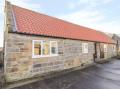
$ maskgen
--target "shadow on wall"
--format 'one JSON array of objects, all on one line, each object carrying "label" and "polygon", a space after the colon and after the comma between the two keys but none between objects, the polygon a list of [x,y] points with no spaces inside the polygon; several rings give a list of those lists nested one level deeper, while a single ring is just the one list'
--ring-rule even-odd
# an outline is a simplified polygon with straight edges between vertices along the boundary
[{"label": "shadow on wall", "polygon": [[0,48],[0,67],[4,66],[3,65],[3,50],[4,49]]}]

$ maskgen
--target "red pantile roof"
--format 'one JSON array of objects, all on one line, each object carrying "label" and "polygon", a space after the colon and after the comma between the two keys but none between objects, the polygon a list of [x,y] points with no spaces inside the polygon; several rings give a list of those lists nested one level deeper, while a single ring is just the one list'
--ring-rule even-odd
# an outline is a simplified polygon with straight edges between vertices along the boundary
[{"label": "red pantile roof", "polygon": [[23,33],[39,35],[51,36],[56,37],[60,37],[72,39],[84,40],[93,41],[109,43],[114,43],[112,39],[103,33],[99,31],[94,30],[92,29],[77,25],[70,23],[66,21],[61,20],[53,17],[41,14],[30,10],[26,9],[16,6],[12,5],[13,11],[15,17],[17,29],[16,31],[19,33]]}]

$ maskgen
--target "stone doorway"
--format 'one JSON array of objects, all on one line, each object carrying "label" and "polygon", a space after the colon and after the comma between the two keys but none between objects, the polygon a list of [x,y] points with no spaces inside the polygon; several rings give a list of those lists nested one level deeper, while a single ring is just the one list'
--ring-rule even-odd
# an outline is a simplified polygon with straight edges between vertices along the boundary
[{"label": "stone doorway", "polygon": [[95,51],[94,58],[94,62],[98,62],[100,59],[100,43],[94,43]]}]

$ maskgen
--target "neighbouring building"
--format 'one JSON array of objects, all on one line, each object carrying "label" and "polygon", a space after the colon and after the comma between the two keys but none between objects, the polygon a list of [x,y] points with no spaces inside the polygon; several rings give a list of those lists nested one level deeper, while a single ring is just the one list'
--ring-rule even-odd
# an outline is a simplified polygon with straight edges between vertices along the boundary
[{"label": "neighbouring building", "polygon": [[13,5],[11,3],[7,2],[6,1],[5,8],[5,22],[4,53],[4,70],[5,78],[7,82],[11,82],[33,77],[54,71],[59,71],[76,67],[87,66],[85,65],[91,64],[95,62],[105,60],[110,60],[107,58],[110,58],[116,56],[116,43],[109,37],[102,32],[98,31],[85,27],[74,24],[46,15],[35,12],[24,8]]},{"label": "neighbouring building", "polygon": [[117,57],[119,58],[120,56],[120,35],[118,34],[106,33],[106,34],[116,42]]}]

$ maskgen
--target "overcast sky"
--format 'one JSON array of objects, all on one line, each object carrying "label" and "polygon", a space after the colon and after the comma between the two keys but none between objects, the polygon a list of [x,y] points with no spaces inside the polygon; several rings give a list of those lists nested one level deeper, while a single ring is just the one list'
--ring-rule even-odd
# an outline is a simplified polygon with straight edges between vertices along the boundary
[{"label": "overcast sky", "polygon": [[[41,13],[42,13],[59,18],[81,25],[92,28],[98,30],[111,33],[115,33],[120,34],[120,0],[7,0],[9,1],[13,4],[26,8],[37,11]],[[3,33],[4,19],[3,14],[4,16],[4,0],[0,0],[0,35],[0,47],[3,46]]]}]

